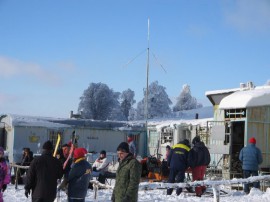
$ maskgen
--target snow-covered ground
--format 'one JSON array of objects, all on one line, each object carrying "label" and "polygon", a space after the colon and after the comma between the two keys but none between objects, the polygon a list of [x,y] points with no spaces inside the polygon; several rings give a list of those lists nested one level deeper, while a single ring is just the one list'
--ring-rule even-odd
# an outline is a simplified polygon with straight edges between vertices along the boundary
[{"label": "snow-covered ground", "polygon": [[[172,201],[193,202],[199,202],[197,201],[205,202],[214,201],[212,194],[203,195],[201,198],[197,197],[192,194],[185,192],[178,196],[176,196],[175,192],[170,196],[166,195],[166,189],[157,189],[155,190],[139,191],[139,202],[159,202]],[[243,191],[231,190],[226,189],[229,193],[226,195],[221,195],[220,200],[222,202],[270,202],[270,188],[267,189],[265,193],[257,189],[252,188],[249,195],[244,195]],[[32,200],[29,198],[27,199],[24,194],[24,190],[22,185],[19,185],[16,191],[14,185],[9,185],[7,189],[4,193],[4,202],[29,202]],[[89,190],[86,198],[86,202],[95,201],[105,202],[109,202],[112,194],[112,190],[102,189],[98,191],[98,196],[96,201],[94,198],[94,191]],[[61,197],[60,201],[67,201],[66,193],[61,192]],[[209,193],[212,189],[208,189]]]}]

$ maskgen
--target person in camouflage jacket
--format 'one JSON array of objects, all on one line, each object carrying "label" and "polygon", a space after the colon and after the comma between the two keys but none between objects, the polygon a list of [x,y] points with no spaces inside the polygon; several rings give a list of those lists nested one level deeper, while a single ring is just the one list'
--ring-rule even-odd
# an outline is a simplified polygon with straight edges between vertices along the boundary
[{"label": "person in camouflage jacket", "polygon": [[115,186],[113,192],[111,201],[115,202],[137,202],[138,200],[138,190],[140,181],[141,173],[141,169],[142,171],[141,165],[134,157],[129,151],[129,145],[125,142],[121,142],[117,149],[117,151],[120,162],[119,161],[119,166],[116,172],[116,177]]}]

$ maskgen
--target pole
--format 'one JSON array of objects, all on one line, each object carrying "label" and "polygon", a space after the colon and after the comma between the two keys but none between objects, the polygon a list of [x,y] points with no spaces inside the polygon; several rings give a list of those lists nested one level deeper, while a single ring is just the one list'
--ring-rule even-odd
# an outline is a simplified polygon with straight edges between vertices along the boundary
[{"label": "pole", "polygon": [[150,35],[149,31],[150,25],[150,21],[148,17],[148,34],[147,41],[148,39],[147,55],[147,59],[146,74],[146,88],[145,99],[145,103],[144,116],[146,123],[146,132],[147,134],[148,116],[148,102],[149,86],[149,35]]}]

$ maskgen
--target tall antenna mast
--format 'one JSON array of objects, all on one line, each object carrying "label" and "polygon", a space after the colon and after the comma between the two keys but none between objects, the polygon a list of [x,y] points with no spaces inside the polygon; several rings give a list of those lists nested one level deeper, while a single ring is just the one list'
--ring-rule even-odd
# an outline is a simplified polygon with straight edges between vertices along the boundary
[{"label": "tall antenna mast", "polygon": [[147,61],[146,76],[146,91],[145,100],[144,107],[145,105],[144,112],[144,116],[146,123],[146,130],[147,130],[148,114],[148,101],[149,85],[149,51],[150,53],[149,48],[149,42],[150,30],[149,32],[150,28],[150,21],[148,17],[148,34],[147,41],[148,39],[147,55]]}]

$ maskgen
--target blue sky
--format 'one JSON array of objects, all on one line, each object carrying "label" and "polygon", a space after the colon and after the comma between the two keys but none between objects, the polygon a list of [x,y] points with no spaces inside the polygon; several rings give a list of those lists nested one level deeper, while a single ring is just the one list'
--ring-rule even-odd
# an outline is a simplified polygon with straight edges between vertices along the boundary
[{"label": "blue sky", "polygon": [[[192,95],[205,105],[211,105],[205,95],[206,91],[239,87],[240,82],[253,81],[256,86],[264,85],[270,78],[270,0],[228,0],[224,1],[210,0],[129,0],[116,1],[108,0],[50,0],[42,1],[0,0],[0,113],[13,113],[17,114],[59,117],[68,117],[70,110],[77,111],[80,97],[91,82],[101,82],[106,84],[115,91],[121,92],[129,88],[135,91],[135,98],[137,102],[141,101],[146,82],[147,19],[150,18],[150,64],[149,83],[157,80],[159,84],[165,86],[168,94],[172,98],[178,97],[184,84],[190,85]],[[141,53],[138,57],[127,66],[124,65]],[[164,67],[165,71],[161,68],[160,64]]]}]

